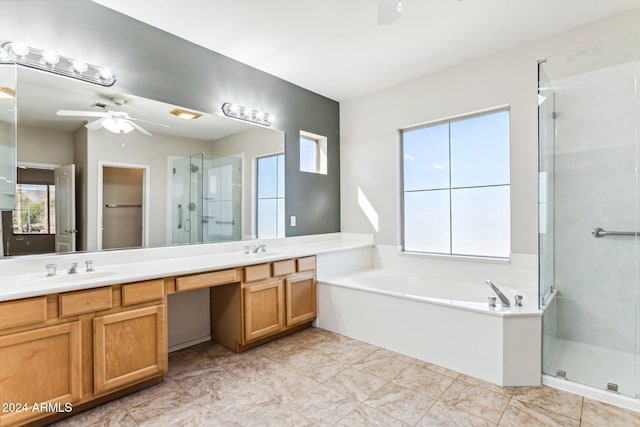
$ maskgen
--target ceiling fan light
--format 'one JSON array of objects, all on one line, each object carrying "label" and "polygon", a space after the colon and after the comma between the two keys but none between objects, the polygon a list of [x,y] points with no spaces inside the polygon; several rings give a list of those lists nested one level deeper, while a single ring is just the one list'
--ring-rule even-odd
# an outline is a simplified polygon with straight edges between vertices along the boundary
[{"label": "ceiling fan light", "polygon": [[118,124],[115,119],[111,118],[104,118],[106,119],[102,120],[101,125],[107,130],[113,133],[120,133],[120,128]]},{"label": "ceiling fan light", "polygon": [[120,132],[124,133],[128,133],[134,130],[134,128],[127,120],[123,119],[116,119],[117,124]]}]

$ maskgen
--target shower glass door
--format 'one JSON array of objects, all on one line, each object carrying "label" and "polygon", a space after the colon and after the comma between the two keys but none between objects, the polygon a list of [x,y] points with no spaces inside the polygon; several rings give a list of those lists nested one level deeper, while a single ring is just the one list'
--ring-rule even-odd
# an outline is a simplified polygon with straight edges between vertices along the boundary
[{"label": "shower glass door", "polygon": [[634,233],[639,230],[638,151],[638,36],[628,36],[583,49],[549,58],[539,64],[539,184],[540,305],[545,311],[543,321],[543,370],[545,374],[562,377],[571,381],[633,397],[639,396],[639,305],[640,301],[638,236]]}]

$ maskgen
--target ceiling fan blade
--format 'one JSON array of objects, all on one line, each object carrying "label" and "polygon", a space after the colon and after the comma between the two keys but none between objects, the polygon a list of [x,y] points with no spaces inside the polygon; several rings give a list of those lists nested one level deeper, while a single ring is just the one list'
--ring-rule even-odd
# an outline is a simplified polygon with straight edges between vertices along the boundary
[{"label": "ceiling fan blade", "polygon": [[55,113],[59,116],[64,116],[87,117],[102,117],[102,118],[111,116],[108,112],[90,111],[85,111],[63,110],[59,110]]},{"label": "ceiling fan blade", "polygon": [[88,122],[85,126],[87,129],[92,130],[97,130],[102,128],[102,124],[103,118],[101,118],[99,119],[94,121]]},{"label": "ceiling fan blade", "polygon": [[152,134],[147,131],[143,128],[134,122],[129,119],[126,119],[126,121],[130,124],[137,130],[143,134],[148,136],[152,136]]},{"label": "ceiling fan blade", "polygon": [[378,25],[389,25],[395,22],[399,19],[401,15],[401,11],[398,10],[398,0],[378,0],[378,14],[377,21]]},{"label": "ceiling fan blade", "polygon": [[141,122],[156,125],[161,127],[170,128],[168,125],[152,121],[151,121],[140,119],[130,117],[126,118],[129,120]]}]

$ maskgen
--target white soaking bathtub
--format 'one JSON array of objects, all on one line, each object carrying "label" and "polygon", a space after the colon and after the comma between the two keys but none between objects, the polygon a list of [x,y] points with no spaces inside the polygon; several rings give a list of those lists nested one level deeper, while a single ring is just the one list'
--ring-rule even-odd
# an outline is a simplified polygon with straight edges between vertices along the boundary
[{"label": "white soaking bathtub", "polygon": [[403,275],[381,269],[371,268],[337,277],[318,281],[318,314],[317,326],[400,353],[503,386],[530,386],[541,385],[541,329],[542,311],[538,310],[535,296],[525,294],[522,308],[513,304],[513,296],[524,293],[500,283],[495,283],[511,302],[511,307],[505,309],[499,304],[494,308],[488,306],[487,297],[495,294],[484,282],[489,277],[480,277],[476,280],[431,278],[423,275]]}]

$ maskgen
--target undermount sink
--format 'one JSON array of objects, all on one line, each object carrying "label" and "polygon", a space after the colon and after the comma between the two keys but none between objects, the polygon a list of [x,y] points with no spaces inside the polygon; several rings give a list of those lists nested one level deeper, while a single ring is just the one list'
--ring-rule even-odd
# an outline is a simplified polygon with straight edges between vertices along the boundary
[{"label": "undermount sink", "polygon": [[92,272],[81,272],[73,274],[63,273],[50,277],[43,277],[35,280],[39,282],[54,283],[68,282],[72,282],[89,281],[103,279],[114,275],[117,273],[114,271],[96,271]]}]

